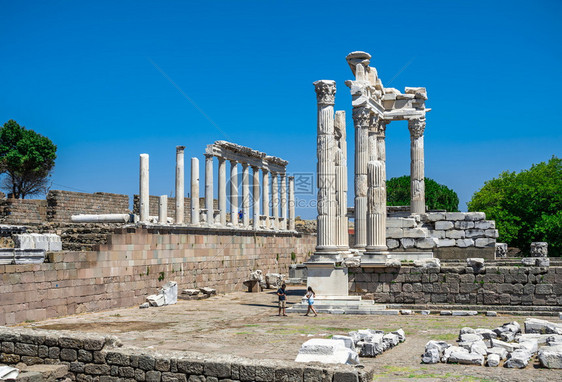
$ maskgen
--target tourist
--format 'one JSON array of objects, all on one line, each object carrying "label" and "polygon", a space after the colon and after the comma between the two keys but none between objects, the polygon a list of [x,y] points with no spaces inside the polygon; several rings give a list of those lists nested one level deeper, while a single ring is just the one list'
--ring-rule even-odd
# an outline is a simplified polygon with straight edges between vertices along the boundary
[{"label": "tourist", "polygon": [[278,290],[277,289],[277,293],[279,300],[279,312],[278,316],[287,316],[285,311],[286,307],[286,285],[284,282]]},{"label": "tourist", "polygon": [[238,213],[238,217],[241,222],[243,220],[244,212],[241,210],[239,210]]},{"label": "tourist", "polygon": [[313,306],[314,302],[315,293],[311,287],[309,286],[307,290],[307,292],[305,296],[307,300],[308,305],[308,309],[306,314],[304,315],[307,316],[308,316],[311,311],[313,312],[315,317],[318,315],[316,310],[315,310]]}]

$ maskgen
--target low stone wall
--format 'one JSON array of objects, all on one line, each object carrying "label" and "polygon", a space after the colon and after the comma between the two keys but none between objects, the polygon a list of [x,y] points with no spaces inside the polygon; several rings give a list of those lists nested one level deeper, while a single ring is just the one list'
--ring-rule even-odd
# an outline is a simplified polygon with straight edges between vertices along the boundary
[{"label": "low stone wall", "polygon": [[23,199],[5,199],[0,201],[0,224],[7,224],[19,225],[23,224],[39,224],[47,220],[47,200]]},{"label": "low stone wall", "polygon": [[260,269],[265,272],[288,274],[289,264],[304,262],[315,249],[316,236],[288,233],[257,233],[233,230],[219,230],[204,228],[149,227],[118,228],[109,238],[108,244],[100,245],[99,251],[49,253],[49,263],[26,265],[0,265],[0,325],[13,324],[29,320],[38,320],[71,314],[137,305],[144,302],[146,296],[154,293],[168,281],[177,281],[180,289],[209,286],[223,292],[246,290],[242,283],[253,270]]},{"label": "low stone wall", "polygon": [[[159,216],[159,196],[149,195],[149,216]],[[191,198],[186,197],[184,200],[184,222],[188,224],[191,220]],[[175,219],[175,197],[167,197],[167,214],[168,218]],[[139,195],[133,195],[133,213],[140,214],[139,206],[140,200]],[[205,209],[205,198],[200,198],[200,209]],[[218,210],[218,200],[214,199],[214,208]],[[229,217],[229,214],[226,215]]]},{"label": "low stone wall", "polygon": [[321,381],[332,382],[367,382],[373,379],[373,370],[358,369],[351,366],[313,366],[292,362],[269,360],[254,360],[224,355],[202,354],[191,352],[160,352],[129,347],[119,347],[119,340],[112,336],[100,336],[100,335],[0,327],[0,341],[2,345],[0,356],[0,363],[12,365],[22,362],[28,365],[39,364],[66,364],[69,368],[68,378],[79,381],[150,381],[154,382],[173,381],[195,382],[200,381],[276,381],[299,382]]},{"label": "low stone wall", "polygon": [[487,265],[479,271],[465,265],[458,264],[454,265],[445,265],[438,269],[416,267],[412,265],[404,265],[400,268],[349,268],[349,288],[351,294],[360,295],[380,303],[423,304],[458,304],[558,306],[562,306],[562,266],[540,267],[502,266]]},{"label": "low stone wall", "polygon": [[47,220],[51,222],[71,222],[71,215],[84,214],[121,214],[130,213],[129,206],[129,197],[126,195],[98,192],[91,194],[57,190],[53,190],[48,193],[46,198],[48,206],[47,211]]}]

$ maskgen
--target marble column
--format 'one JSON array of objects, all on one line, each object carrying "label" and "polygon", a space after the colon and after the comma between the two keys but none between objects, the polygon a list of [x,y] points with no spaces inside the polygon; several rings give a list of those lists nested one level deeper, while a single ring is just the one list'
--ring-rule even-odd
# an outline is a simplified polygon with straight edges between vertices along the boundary
[{"label": "marble column", "polygon": [[349,249],[348,219],[347,216],[347,159],[345,111],[336,111],[335,120],[335,135],[337,143],[336,147],[335,164],[336,177],[335,181],[336,213],[335,221],[336,237],[336,245],[340,251],[345,251]]},{"label": "marble column", "polygon": [[212,225],[214,224],[214,212],[213,179],[213,155],[205,155],[205,207],[207,211],[207,224]]},{"label": "marble column", "polygon": [[260,191],[259,180],[260,168],[252,166],[253,174],[253,183],[252,181],[253,189],[253,229],[258,231],[260,224],[260,207],[259,203],[260,199]]},{"label": "marble column", "polygon": [[287,215],[288,211],[287,198],[287,183],[286,174],[281,172],[280,176],[281,188],[280,192],[281,208],[281,214],[280,229],[285,230],[287,229]]},{"label": "marble column", "polygon": [[226,203],[226,194],[227,196],[226,187],[226,160],[223,158],[218,158],[219,167],[218,172],[219,170],[218,179],[218,196],[219,218],[220,223],[222,226],[226,226],[226,216],[227,212]]},{"label": "marble column", "polygon": [[199,187],[199,159],[194,157],[195,158],[191,158],[191,224],[200,224],[200,201],[199,194],[200,196]]},{"label": "marble column", "polygon": [[238,226],[238,214],[239,210],[238,203],[238,181],[237,162],[231,159],[230,164],[230,201],[231,221],[234,227]]},{"label": "marble column", "polygon": [[294,232],[295,228],[295,190],[294,183],[295,179],[293,175],[288,177],[289,181],[289,212],[288,229]]},{"label": "marble column", "polygon": [[265,169],[262,169],[263,179],[262,203],[262,213],[265,217],[265,228],[268,229],[270,228],[270,210],[269,189],[270,185],[269,184],[269,171]]},{"label": "marble column", "polygon": [[367,240],[366,253],[380,252],[387,250],[386,241],[386,194],[384,178],[384,163],[379,160],[378,147],[378,141],[381,125],[378,120],[378,118],[374,118],[374,124],[368,134],[369,148],[368,177],[367,214]]},{"label": "marble column", "polygon": [[139,208],[140,222],[147,222],[149,219],[149,154],[140,154],[140,173]]},{"label": "marble column", "polygon": [[249,226],[250,201],[249,175],[249,165],[246,163],[242,163],[243,174],[242,175],[242,200],[243,222],[243,226],[248,229]]},{"label": "marble column", "polygon": [[167,203],[168,199],[167,195],[161,195],[159,198],[159,207],[158,220],[160,224],[167,224]]},{"label": "marble column", "polygon": [[316,252],[337,252],[336,242],[335,219],[336,214],[335,195],[335,163],[334,159],[335,149],[334,124],[334,107],[336,88],[335,81],[324,80],[314,82],[317,99],[318,114],[317,125],[317,155],[318,191],[317,202],[318,206],[317,229],[317,241]]},{"label": "marble column", "polygon": [[276,230],[280,229],[279,228],[279,197],[278,178],[278,174],[273,172],[272,173],[272,188],[273,220],[273,228]]},{"label": "marble column", "polygon": [[363,107],[353,107],[353,115],[355,130],[355,244],[355,248],[362,250],[366,248],[367,234],[366,220],[367,210],[367,191],[368,187],[367,182],[368,146],[368,130],[371,118],[369,109]]},{"label": "marble column", "polygon": [[175,224],[184,224],[184,213],[185,215],[184,206],[184,152],[185,146],[176,146],[176,166],[175,199]]},{"label": "marble column", "polygon": [[408,122],[408,127],[410,131],[411,145],[410,149],[411,155],[411,197],[410,212],[414,214],[421,214],[425,213],[425,192],[424,169],[424,142],[425,118],[409,119]]}]

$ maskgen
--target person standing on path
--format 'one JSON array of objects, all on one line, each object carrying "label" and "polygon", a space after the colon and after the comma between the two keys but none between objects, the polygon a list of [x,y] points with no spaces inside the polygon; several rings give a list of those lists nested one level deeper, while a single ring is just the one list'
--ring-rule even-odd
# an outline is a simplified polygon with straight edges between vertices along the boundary
[{"label": "person standing on path", "polygon": [[285,311],[286,307],[286,293],[285,288],[286,290],[286,285],[284,282],[278,290],[277,289],[277,293],[279,300],[279,312],[278,316],[287,316]]},{"label": "person standing on path", "polygon": [[307,316],[308,316],[311,311],[313,312],[315,317],[318,315],[316,310],[314,309],[313,305],[314,303],[315,293],[311,287],[309,286],[307,290],[307,292],[305,296],[307,300],[308,305],[308,309],[306,314],[304,315]]}]

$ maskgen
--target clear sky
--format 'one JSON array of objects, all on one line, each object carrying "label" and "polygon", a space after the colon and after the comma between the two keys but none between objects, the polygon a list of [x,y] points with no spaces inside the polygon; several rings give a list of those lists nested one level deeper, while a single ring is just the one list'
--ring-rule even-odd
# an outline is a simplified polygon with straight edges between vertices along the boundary
[{"label": "clear sky", "polygon": [[[150,194],[174,194],[175,145],[186,145],[186,159],[196,155],[202,160],[205,146],[217,140],[229,140],[289,160],[289,173],[314,173],[316,164],[316,100],[312,81],[331,78],[337,82],[336,109],[346,110],[349,157],[349,206],[353,205],[353,126],[351,116],[351,97],[344,81],[353,78],[344,56],[355,50],[368,51],[386,87],[426,86],[430,108],[425,133],[425,175],[456,190],[461,200],[460,209],[466,211],[466,201],[488,180],[505,170],[518,171],[562,153],[562,133],[560,93],[562,86],[562,1],[510,1],[273,1],[0,1],[0,6],[0,124],[11,119],[50,138],[58,147],[52,188],[91,192],[138,193],[139,153],[150,153]],[[387,177],[409,174],[409,134],[405,123],[392,123],[387,132]],[[297,215],[314,219],[317,210],[311,207],[297,209]],[[190,169],[186,169],[186,188],[188,192]]]}]

